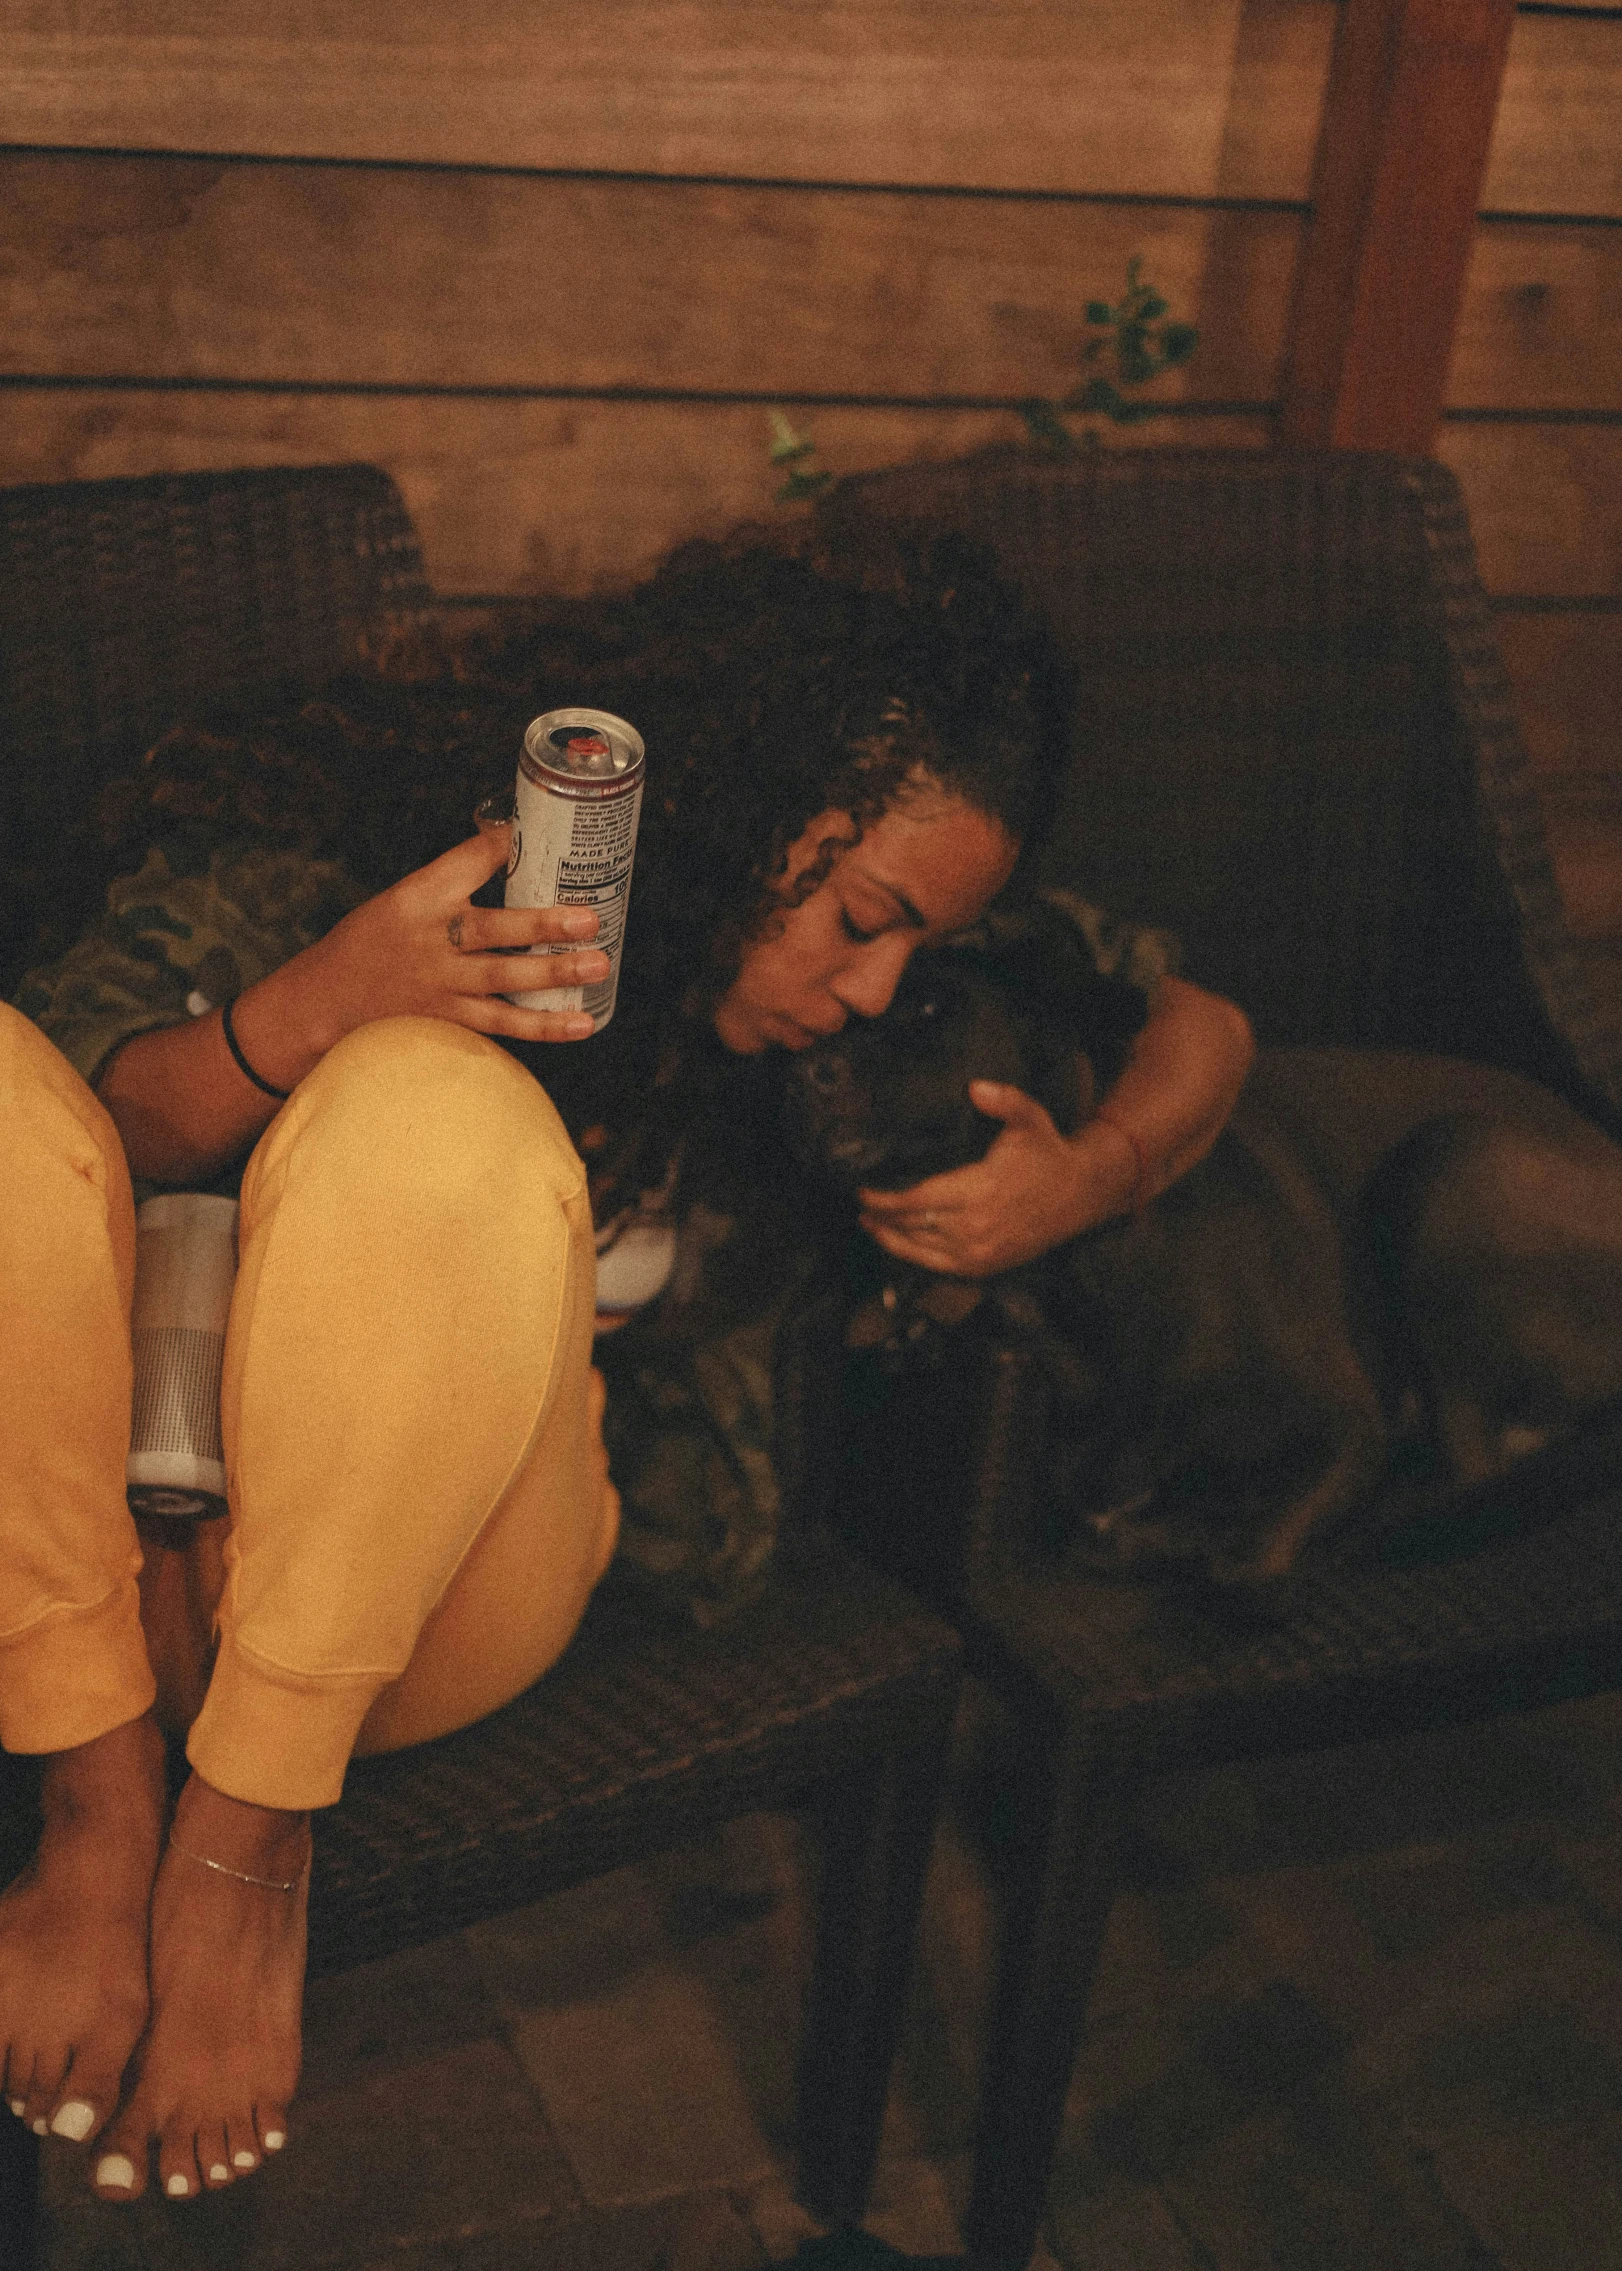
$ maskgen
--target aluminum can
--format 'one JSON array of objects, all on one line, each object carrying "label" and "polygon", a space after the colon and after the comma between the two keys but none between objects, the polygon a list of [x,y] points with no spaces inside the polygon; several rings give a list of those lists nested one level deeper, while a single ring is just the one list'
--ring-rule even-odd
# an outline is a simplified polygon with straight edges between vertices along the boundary
[{"label": "aluminum can", "polygon": [[226,1481],[220,1415],[220,1393],[226,1332],[237,1268],[237,1204],[208,1194],[170,1193],[148,1199],[137,1209],[132,1324],[134,1375],[131,1435],[126,1470],[127,1499],[133,1512],[175,1518],[205,1518],[226,1512]]},{"label": "aluminum can", "polygon": [[[599,915],[596,945],[608,955],[611,968],[605,980],[586,986],[540,988],[508,996],[518,1006],[540,1010],[588,1012],[600,1033],[614,1013],[644,774],[644,744],[634,727],[611,714],[584,708],[563,708],[539,716],[526,728],[515,791],[514,832],[505,892],[507,906],[589,906]],[[577,943],[529,948],[537,957],[581,950]]]}]

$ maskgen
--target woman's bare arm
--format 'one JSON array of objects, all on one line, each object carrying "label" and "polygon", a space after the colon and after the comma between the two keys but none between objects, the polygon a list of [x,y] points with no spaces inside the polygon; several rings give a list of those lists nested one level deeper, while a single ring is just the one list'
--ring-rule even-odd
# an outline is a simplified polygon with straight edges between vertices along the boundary
[{"label": "woman's bare arm", "polygon": [[1127,1063],[1104,1101],[1104,1111],[1067,1139],[1041,1105],[1014,1086],[977,1080],[969,1090],[975,1107],[1005,1124],[983,1160],[895,1193],[862,1192],[863,1225],[889,1253],[936,1270],[969,1277],[988,1276],[1029,1260],[1072,1237],[1159,1194],[1206,1154],[1231,1114],[1254,1056],[1250,1024],[1235,1004],[1180,979],[1166,976],[1157,987],[1151,1016],[1133,1044]]},{"label": "woman's bare arm", "polygon": [[[580,949],[547,965],[547,984],[587,983],[607,973],[605,957],[589,944],[597,918],[585,909],[485,909],[471,906],[471,896],[507,859],[508,833],[489,828],[357,908],[322,939],[244,992],[233,1007],[233,1028],[246,1061],[272,1087],[290,1091],[345,1033],[380,1017],[409,1014],[439,1016],[483,1032],[542,1042],[583,1038],[593,1030],[589,1016],[521,1009],[501,996],[536,985],[534,965],[490,950],[566,941]],[[169,1184],[200,1180],[218,1171],[266,1126],[279,1104],[246,1077],[231,1056],[218,1011],[187,1024],[138,1035],[116,1050],[97,1081],[98,1092],[118,1128],[135,1177]]]},{"label": "woman's bare arm", "polygon": [[[1231,1001],[1175,977],[1166,977],[1156,989],[1154,1013],[1134,1041],[1128,1060],[1105,1100],[1107,1117],[1090,1123],[1073,1142],[1116,1139],[1117,1169],[1129,1149],[1131,1176],[1124,1199],[1111,1212],[1147,1202],[1175,1182],[1209,1151],[1233,1111],[1254,1058],[1254,1041],[1247,1018]],[[1147,1172],[1140,1182],[1140,1161]]]}]

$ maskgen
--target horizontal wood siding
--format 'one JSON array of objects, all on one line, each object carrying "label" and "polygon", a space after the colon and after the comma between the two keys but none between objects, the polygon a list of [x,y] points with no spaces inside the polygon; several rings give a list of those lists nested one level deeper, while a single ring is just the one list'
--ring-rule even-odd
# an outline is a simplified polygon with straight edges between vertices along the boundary
[{"label": "horizontal wood siding", "polygon": [[[131,376],[374,384],[955,398],[1063,393],[1078,375],[1087,292],[1112,293],[1132,254],[1203,331],[1197,362],[1156,388],[1161,397],[1269,403],[1276,391],[1290,281],[1304,223],[1294,210],[917,195],[143,158],[0,154],[0,369],[39,376]],[[1488,222],[1478,232],[1452,371],[1451,401],[1466,408],[1622,411],[1622,233],[1615,226]]]},{"label": "horizontal wood siding", "polygon": [[1485,584],[1491,592],[1568,600],[1622,596],[1622,424],[1449,423],[1439,435],[1437,454],[1457,474],[1466,495]]},{"label": "horizontal wood siding", "polygon": [[[1489,221],[1478,224],[1455,343],[1448,400],[1464,408],[1585,413],[1622,411],[1622,229],[1615,222],[1565,224]],[[1622,22],[1618,24],[1618,133],[1622,140]]]},{"label": "horizontal wood siding", "polygon": [[[1025,200],[155,159],[0,155],[0,265],[16,279],[0,310],[0,363],[41,374],[431,385],[908,398],[1018,397],[1066,391],[1077,379],[1088,291],[1112,294],[1135,252],[1176,306],[1204,317],[1197,381],[1179,372],[1161,392],[1266,402],[1275,392],[1286,299],[1302,223],[1296,213]],[[1222,287],[1201,307],[1202,285],[1218,263]]]},{"label": "horizontal wood siding", "polygon": [[[1487,218],[1479,224],[1449,393],[1457,421],[1473,413],[1516,412],[1526,423],[1454,422],[1445,427],[1439,449],[1466,489],[1488,585],[1506,597],[1499,631],[1539,787],[1563,893],[1575,924],[1589,935],[1622,938],[1622,731],[1616,719],[1622,664],[1622,26],[1615,9],[1572,7],[1557,14],[1518,17],[1483,198],[1488,212],[1566,216],[1541,222]],[[1615,976],[1622,1009],[1621,955]]]},{"label": "horizontal wood siding", "polygon": [[1520,720],[1532,763],[1544,780],[1571,783],[1611,775],[1622,781],[1622,739],[1617,714],[1622,696],[1622,611],[1536,610],[1501,614],[1498,628],[1505,659],[1522,694]]},{"label": "horizontal wood siding", "polygon": [[[431,575],[453,595],[590,588],[638,574],[679,538],[775,512],[766,409],[782,403],[835,473],[1017,436],[1017,400],[1062,393],[1077,378],[1089,297],[1114,297],[1131,255],[1203,334],[1194,364],[1160,382],[1155,440],[1266,445],[1338,0],[687,0],[459,0],[265,0],[252,12],[189,0],[0,0],[9,151],[0,151],[1,480],[364,456],[392,470],[423,530]],[[1545,611],[1504,616],[1506,650],[1555,818],[1572,782],[1622,765],[1612,726],[1622,565],[1622,26],[1613,7],[1573,5],[1516,17],[1438,448],[1465,485],[1489,589]],[[1569,842],[1612,825],[1590,786]]]},{"label": "horizontal wood siding", "polygon": [[547,0],[268,0],[249,13],[208,0],[81,0],[67,29],[53,0],[7,0],[3,13],[10,139],[34,144],[259,153],[550,169],[1012,189],[1305,196],[1336,5],[1328,0],[915,0]]},{"label": "horizontal wood siding", "polygon": [[[8,138],[19,143],[689,175],[1210,196],[1305,196],[1337,6],[1325,0],[986,0],[945,10],[927,0],[710,0],[681,8],[660,0],[493,0],[268,0],[249,15],[205,0],[102,0],[77,6],[69,29],[55,0],[8,0],[0,15],[6,54]],[[1605,13],[1520,16],[1517,20],[1486,193],[1489,208],[1569,213],[1615,211],[1622,154],[1606,89],[1615,25]]]},{"label": "horizontal wood siding", "polygon": [[1611,14],[1574,12],[1555,15],[1520,13],[1512,38],[1482,202],[1486,210],[1561,214],[1616,214],[1622,210],[1622,137],[1618,133],[1617,88],[1619,24]]},{"label": "horizontal wood siding", "polygon": [[[767,416],[759,406],[535,401],[459,397],[87,390],[20,390],[7,405],[12,479],[90,477],[127,469],[133,458],[147,469],[327,462],[364,457],[390,466],[417,521],[437,588],[449,594],[584,590],[626,583],[652,566],[676,532],[717,536],[743,518],[772,518],[779,474],[767,464]],[[813,429],[828,462],[852,472],[914,458],[951,458],[1020,431],[1010,413],[851,408],[819,411]],[[1265,418],[1169,420],[1165,439],[1260,447],[1268,438]]]},{"label": "horizontal wood siding", "polygon": [[435,0],[267,1],[251,24],[208,5],[142,0],[137,33],[119,5],[78,6],[68,34],[45,6],[21,11],[9,53],[12,133],[73,148],[0,157],[0,266],[16,279],[0,310],[0,367],[15,376],[2,469],[9,479],[161,465],[368,455],[394,472],[422,529],[435,584],[460,594],[623,581],[681,538],[775,511],[767,408],[785,406],[834,473],[1019,435],[1018,400],[1065,393],[1080,377],[1087,299],[1116,296],[1133,255],[1203,338],[1196,363],[1155,390],[1184,413],[1156,424],[1156,437],[1265,444],[1337,0],[1166,0],[1149,22],[1138,0],[1006,0],[942,12],[933,0],[706,0],[675,10],[656,0],[482,0],[446,16]]}]

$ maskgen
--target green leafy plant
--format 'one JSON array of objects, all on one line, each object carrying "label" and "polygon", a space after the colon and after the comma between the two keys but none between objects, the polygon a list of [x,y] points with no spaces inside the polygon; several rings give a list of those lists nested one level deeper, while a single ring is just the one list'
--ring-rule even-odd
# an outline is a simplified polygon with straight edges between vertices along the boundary
[{"label": "green leafy plant", "polygon": [[[1070,456],[1081,448],[1098,446],[1098,419],[1131,426],[1164,413],[1165,403],[1132,399],[1133,392],[1190,360],[1199,342],[1198,328],[1171,317],[1168,301],[1144,276],[1141,256],[1128,260],[1123,296],[1114,303],[1095,299],[1087,303],[1085,313],[1090,334],[1080,354],[1083,366],[1097,366],[1060,401],[1034,397],[1018,405],[1030,443],[1047,455]],[[831,484],[835,476],[812,465],[816,444],[796,430],[782,411],[774,408],[769,413],[772,435],[770,464],[787,469],[787,476],[776,492],[776,502],[790,504],[813,500]],[[1082,420],[1079,436],[1072,419]]]},{"label": "green leafy plant", "polygon": [[776,502],[795,503],[813,499],[832,483],[833,474],[809,465],[816,447],[809,437],[800,435],[781,411],[774,409],[769,413],[773,435],[768,459],[775,466],[790,468],[786,480],[776,492]]},{"label": "green leafy plant", "polygon": [[[1082,364],[1112,363],[1112,373],[1097,369],[1059,402],[1034,397],[1020,408],[1032,444],[1050,454],[1071,455],[1079,445],[1069,418],[1107,418],[1118,425],[1136,424],[1160,414],[1165,405],[1130,399],[1127,390],[1144,387],[1166,371],[1188,363],[1198,345],[1198,328],[1171,318],[1167,300],[1143,277],[1141,256],[1128,261],[1124,294],[1117,302],[1089,301],[1085,312],[1091,335],[1082,350]],[[1084,427],[1082,441],[1097,445],[1097,428]]]}]

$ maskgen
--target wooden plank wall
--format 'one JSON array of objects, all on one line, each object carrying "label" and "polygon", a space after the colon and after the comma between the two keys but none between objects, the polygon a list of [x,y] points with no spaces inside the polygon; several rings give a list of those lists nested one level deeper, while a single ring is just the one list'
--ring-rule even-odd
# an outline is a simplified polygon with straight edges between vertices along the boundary
[{"label": "wooden plank wall", "polygon": [[1323,0],[690,0],[473,1],[448,13],[434,0],[263,0],[251,32],[217,0],[104,1],[24,9],[6,51],[14,150],[0,207],[0,262],[15,272],[0,366],[52,382],[15,395],[4,475],[365,454],[394,471],[420,523],[437,585],[469,594],[625,581],[681,536],[773,510],[766,407],[782,403],[839,472],[1019,433],[1011,403],[1073,384],[1089,296],[1113,297],[1133,252],[1207,337],[1167,435],[1263,443],[1337,5]]},{"label": "wooden plank wall", "polygon": [[[258,462],[370,457],[394,472],[420,525],[436,585],[468,597],[626,581],[680,537],[773,511],[766,409],[784,405],[838,472],[1017,434],[1014,402],[1073,383],[1088,297],[1112,295],[1133,252],[1204,337],[1152,438],[1265,445],[1338,0],[595,0],[258,0],[0,0],[2,481]],[[1518,11],[1439,449],[1463,480],[1579,919],[1622,933],[1622,762],[1610,699],[1622,653],[1622,7],[1536,0]]]},{"label": "wooden plank wall", "polygon": [[1500,597],[1499,630],[1540,787],[1568,909],[1578,929],[1616,944],[1622,1002],[1622,735],[1615,696],[1622,685],[1622,268],[1622,7],[1572,4],[1519,11],[1452,375],[1450,410],[1439,451],[1465,482],[1488,586]]}]

